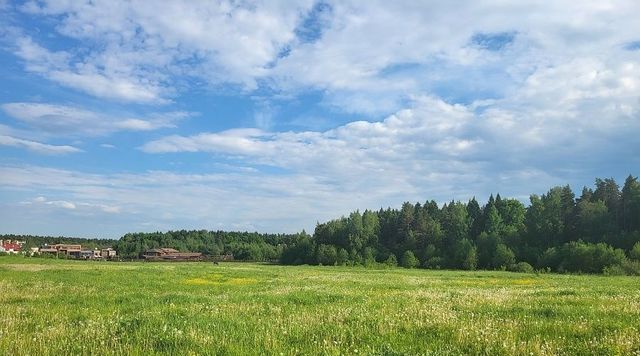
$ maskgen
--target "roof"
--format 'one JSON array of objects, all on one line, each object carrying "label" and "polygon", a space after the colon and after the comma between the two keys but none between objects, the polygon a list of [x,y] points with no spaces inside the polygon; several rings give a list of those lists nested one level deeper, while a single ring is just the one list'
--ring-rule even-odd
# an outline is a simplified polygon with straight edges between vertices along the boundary
[{"label": "roof", "polygon": [[202,255],[202,253],[189,252],[183,253],[179,252],[177,253],[172,253],[168,256],[171,257],[198,257]]},{"label": "roof", "polygon": [[181,253],[177,250],[172,248],[157,248],[153,249],[150,249],[144,252],[147,253],[157,253],[170,254]]},{"label": "roof", "polygon": [[6,242],[1,245],[5,250],[12,250],[17,251],[21,250],[21,245],[17,243],[10,243]]}]

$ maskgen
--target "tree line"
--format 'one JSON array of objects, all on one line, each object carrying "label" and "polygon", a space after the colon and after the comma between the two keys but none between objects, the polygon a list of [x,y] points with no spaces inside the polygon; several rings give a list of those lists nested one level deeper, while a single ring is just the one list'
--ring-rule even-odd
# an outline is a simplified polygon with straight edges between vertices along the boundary
[{"label": "tree line", "polygon": [[2,235],[4,239],[27,240],[27,247],[58,243],[77,243],[89,248],[114,247],[121,258],[137,258],[150,248],[168,247],[183,251],[200,252],[209,256],[232,254],[236,260],[257,261],[279,261],[283,264],[362,265],[383,265],[438,269],[504,269],[527,272],[537,270],[565,272],[640,274],[640,183],[637,177],[629,176],[621,189],[614,179],[596,179],[594,188],[583,188],[578,198],[569,186],[553,187],[543,195],[530,195],[530,204],[526,206],[518,200],[502,198],[500,194],[492,195],[483,206],[474,197],[467,202],[453,201],[440,206],[433,200],[414,204],[406,202],[398,209],[356,211],[344,217],[317,224],[312,237],[304,231],[297,234],[262,234],[255,232],[233,232],[201,230],[142,233],[128,233],[118,240],[10,235]]},{"label": "tree line", "polygon": [[362,265],[386,264],[408,267],[462,269],[504,269],[529,272],[538,269],[566,272],[640,274],[640,183],[636,177],[629,176],[621,189],[613,178],[595,180],[595,189],[585,187],[578,198],[569,186],[555,187],[541,195],[531,195],[528,207],[516,199],[504,199],[498,194],[489,198],[482,207],[474,197],[467,202],[452,201],[440,207],[434,200],[413,204],[406,201],[400,209],[381,209],[377,211],[352,212],[349,216],[318,224],[312,237],[302,235],[293,245],[289,245],[282,251],[281,260],[284,264]]},{"label": "tree line", "polygon": [[[173,248],[182,252],[199,252],[207,256],[233,255],[235,260],[248,261],[278,261],[285,247],[295,244],[300,238],[300,234],[263,234],[255,232],[238,232],[195,230],[179,230],[175,231],[143,233],[127,233],[119,239],[95,239],[85,238],[18,235],[12,234],[0,235],[0,239],[7,239],[25,241],[23,248],[40,247],[46,244],[79,244],[88,249],[111,247],[117,251],[119,259],[133,259],[140,258],[146,250],[157,248]],[[303,235],[308,236],[304,231]]]},{"label": "tree line", "polygon": [[200,252],[207,256],[232,255],[235,260],[256,261],[278,261],[283,250],[286,246],[295,244],[299,239],[298,234],[263,234],[255,232],[236,232],[197,230],[190,231],[181,230],[176,231],[145,233],[127,233],[115,243],[114,247],[122,258],[136,258],[141,256],[146,250],[154,248],[167,247],[181,251]]}]

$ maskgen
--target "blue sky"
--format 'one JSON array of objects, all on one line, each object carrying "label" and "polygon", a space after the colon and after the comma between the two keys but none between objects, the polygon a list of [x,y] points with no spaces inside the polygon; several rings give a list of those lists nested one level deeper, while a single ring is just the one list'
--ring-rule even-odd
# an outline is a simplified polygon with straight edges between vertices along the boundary
[{"label": "blue sky", "polygon": [[640,144],[640,6],[637,1],[559,1],[553,2],[519,1],[507,6],[501,1],[472,1],[454,5],[446,1],[221,1],[217,2],[157,1],[46,1],[0,3],[0,232],[116,238],[127,232],[178,229],[255,230],[265,232],[295,232],[358,209],[398,206],[404,201],[485,199],[493,192],[527,201],[528,193],[544,193],[550,186],[570,184],[577,193],[597,177],[614,177],[621,183],[628,174],[638,175]]}]

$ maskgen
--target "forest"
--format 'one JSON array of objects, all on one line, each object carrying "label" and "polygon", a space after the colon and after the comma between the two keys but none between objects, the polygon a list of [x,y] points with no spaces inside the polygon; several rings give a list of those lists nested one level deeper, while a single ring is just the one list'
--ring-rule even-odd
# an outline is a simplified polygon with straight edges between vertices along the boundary
[{"label": "forest", "polygon": [[571,272],[622,274],[640,274],[640,183],[636,177],[628,176],[621,190],[615,179],[595,179],[595,189],[585,187],[578,198],[569,186],[554,187],[542,195],[531,195],[528,207],[516,199],[505,199],[498,194],[489,198],[482,207],[474,197],[466,203],[455,201],[439,206],[434,200],[413,204],[405,202],[400,209],[381,209],[377,211],[352,212],[349,216],[318,224],[312,237],[301,237],[294,245],[286,246],[280,260],[285,264],[368,265],[382,263],[410,268],[455,269],[473,270],[478,269],[495,269],[528,272],[535,270]]},{"label": "forest", "polygon": [[356,211],[337,219],[317,224],[312,237],[304,231],[297,234],[262,234],[255,232],[235,232],[195,230],[126,234],[118,240],[5,235],[1,238],[26,240],[28,247],[56,243],[78,243],[90,248],[110,246],[115,248],[122,259],[137,258],[148,248],[169,247],[184,251],[200,252],[209,256],[233,254],[235,260],[279,262],[283,264],[394,266],[413,268],[477,270],[482,269],[508,270],[525,272],[540,271],[620,274],[640,275],[640,182],[630,174],[621,188],[613,178],[596,179],[594,189],[585,187],[578,197],[569,186],[558,186],[541,195],[531,194],[528,207],[518,200],[492,195],[482,206],[474,197],[467,202],[453,201],[440,206],[433,200],[414,204],[406,202],[398,209]]}]

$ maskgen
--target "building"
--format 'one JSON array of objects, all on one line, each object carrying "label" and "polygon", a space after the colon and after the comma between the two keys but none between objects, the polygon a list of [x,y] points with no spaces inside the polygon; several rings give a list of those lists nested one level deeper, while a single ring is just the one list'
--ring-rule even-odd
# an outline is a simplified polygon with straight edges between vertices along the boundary
[{"label": "building", "polygon": [[85,250],[81,250],[80,254],[80,258],[87,259],[100,259],[101,257],[101,251],[97,249],[92,250],[86,249]]},{"label": "building", "polygon": [[59,255],[65,255],[71,257],[80,258],[82,249],[81,245],[77,244],[57,244],[50,246],[57,250]]},{"label": "building", "polygon": [[157,248],[145,251],[142,257],[146,260],[151,261],[198,261],[202,259],[202,253],[186,252],[180,252],[177,250],[170,248]]},{"label": "building", "polygon": [[83,249],[80,244],[60,244],[48,245],[46,244],[40,248],[36,248],[32,249],[33,253],[44,254],[52,254],[61,257],[65,256],[83,259],[112,259],[116,257],[116,251],[112,247],[100,249]]},{"label": "building", "polygon": [[20,253],[25,242],[24,241],[12,240],[6,239],[8,240],[0,240],[0,252],[9,253],[16,253],[14,254]]},{"label": "building", "polygon": [[79,258],[82,256],[82,249],[81,245],[77,244],[61,244],[45,245],[39,249],[39,253],[51,254],[55,254],[57,256],[65,256]]},{"label": "building", "polygon": [[117,255],[116,250],[112,249],[114,248],[108,247],[110,248],[103,248],[100,252],[100,256],[104,259],[112,259],[116,257]]}]

